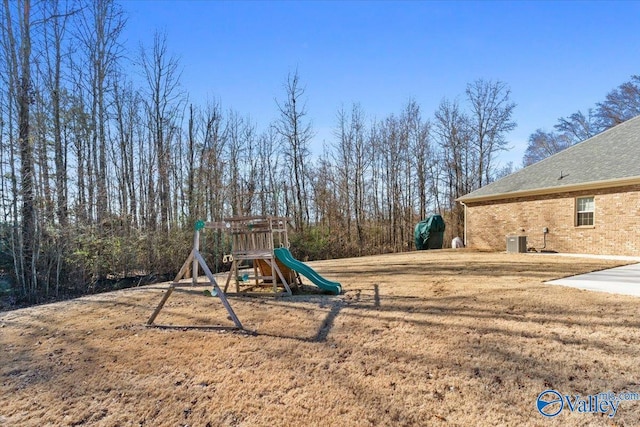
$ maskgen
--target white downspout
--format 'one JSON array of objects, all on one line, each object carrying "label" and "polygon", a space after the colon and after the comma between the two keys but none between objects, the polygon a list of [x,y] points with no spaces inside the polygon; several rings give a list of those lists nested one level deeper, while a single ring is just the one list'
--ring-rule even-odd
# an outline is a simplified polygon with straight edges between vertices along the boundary
[{"label": "white downspout", "polygon": [[464,202],[460,202],[464,208],[464,219],[463,242],[465,247],[467,247],[467,206]]}]

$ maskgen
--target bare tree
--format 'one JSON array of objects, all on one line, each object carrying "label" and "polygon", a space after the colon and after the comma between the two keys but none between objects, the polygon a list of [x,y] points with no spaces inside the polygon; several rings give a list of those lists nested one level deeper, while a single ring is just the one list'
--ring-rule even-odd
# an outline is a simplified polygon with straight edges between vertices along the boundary
[{"label": "bare tree", "polygon": [[558,123],[554,127],[556,132],[547,132],[541,129],[537,129],[529,138],[528,145],[523,158],[523,166],[528,166],[565,149],[572,145],[585,140],[595,135],[601,131],[597,118],[590,108],[586,115],[580,111],[576,112],[569,116],[558,119]]},{"label": "bare tree", "polygon": [[604,101],[597,104],[597,110],[596,114],[599,120],[599,124],[603,130],[615,126],[640,114],[640,75],[633,75],[630,80],[622,84],[608,93]]},{"label": "bare tree", "polygon": [[122,217],[128,217],[127,224],[138,225],[138,202],[135,178],[136,173],[135,166],[135,156],[136,134],[135,129],[142,119],[140,110],[141,100],[140,94],[134,90],[131,83],[126,81],[123,75],[113,81],[113,100],[115,124],[116,142],[112,144],[112,155],[113,163],[119,166],[116,171],[119,184],[119,201]]},{"label": "bare tree", "polygon": [[34,160],[30,122],[30,107],[32,98],[31,71],[32,64],[31,25],[31,5],[30,0],[24,0],[16,4],[17,22],[13,20],[11,13],[13,5],[7,0],[3,3],[4,9],[6,42],[5,55],[10,73],[9,80],[9,90],[13,92],[17,103],[18,147],[20,162],[20,179],[19,196],[23,201],[20,209],[21,231],[16,256],[14,260],[17,266],[18,278],[24,294],[29,296],[32,301],[37,300],[37,279],[35,245],[36,247],[36,215],[34,175]]},{"label": "bare tree", "polygon": [[587,110],[586,115],[580,111],[578,111],[565,118],[560,118],[554,128],[568,140],[573,144],[583,141],[599,133],[603,130],[598,123],[598,119],[593,110],[591,108]]},{"label": "bare tree", "polygon": [[560,134],[552,132],[546,132],[541,129],[537,129],[534,133],[530,135],[527,148],[523,160],[523,166],[528,166],[565,149],[571,145],[571,140]]},{"label": "bare tree", "polygon": [[511,117],[516,104],[510,101],[511,92],[506,83],[499,81],[488,81],[480,79],[467,85],[466,94],[470,106],[469,121],[469,126],[472,133],[473,143],[478,154],[477,177],[479,187],[489,183],[493,172],[493,165],[497,152],[507,149],[507,142],[504,136],[517,126]]},{"label": "bare tree", "polygon": [[256,141],[255,126],[248,118],[241,118],[238,112],[229,111],[225,133],[226,145],[230,176],[229,190],[232,211],[234,215],[251,215],[253,208],[254,197],[256,192],[256,178],[257,160],[254,154]]},{"label": "bare tree", "polygon": [[89,182],[90,181],[89,174],[92,168],[90,152],[91,146],[91,115],[85,103],[86,99],[84,86],[81,82],[83,76],[81,67],[72,62],[71,66],[71,70],[76,72],[78,79],[74,82],[72,87],[74,96],[70,97],[67,118],[72,140],[72,155],[75,159],[75,203],[71,204],[76,214],[78,223],[83,225],[89,222],[92,198],[88,194],[87,187],[90,187]]},{"label": "bare tree", "polygon": [[420,107],[415,100],[410,100],[406,105],[403,114],[403,121],[408,131],[406,131],[409,141],[409,156],[411,159],[412,174],[417,194],[418,218],[426,218],[428,206],[431,200],[433,184],[429,185],[431,180],[429,173],[435,165],[435,158],[434,151],[431,145],[430,132],[431,125],[429,121],[424,121],[421,115]]},{"label": "bare tree", "polygon": [[407,154],[408,142],[400,120],[392,114],[379,124],[378,144],[375,149],[380,151],[381,155],[379,160],[382,171],[381,181],[383,206],[383,217],[386,224],[385,241],[393,251],[403,250],[403,244],[407,239],[403,229],[405,225],[404,221],[405,193],[410,190],[404,186],[403,177],[404,167],[407,163]]},{"label": "bare tree", "polygon": [[204,212],[209,218],[216,219],[222,218],[224,212],[225,196],[227,192],[225,181],[225,176],[229,167],[228,163],[224,157],[225,144],[224,131],[224,118],[219,103],[210,102],[202,114],[199,137],[201,141],[200,150],[200,159],[199,176],[196,187],[198,203],[202,203]]},{"label": "bare tree", "polygon": [[623,122],[640,114],[640,75],[633,75],[631,80],[622,84],[608,93],[604,101],[597,103],[595,109],[589,108],[585,114],[580,110],[566,117],[559,118],[557,123],[554,127],[556,132],[546,132],[540,129],[536,130],[529,138],[529,143],[523,159],[523,165],[526,166],[541,160],[579,142],[583,141],[605,130]]},{"label": "bare tree", "polygon": [[443,184],[441,200],[445,203],[443,210],[452,214],[455,235],[462,235],[462,229],[464,222],[464,212],[459,204],[455,202],[455,199],[479,187],[480,174],[478,173],[480,161],[480,153],[473,143],[474,133],[470,125],[470,120],[460,109],[458,104],[444,99],[440,104],[435,114],[434,128],[441,152]]},{"label": "bare tree", "polygon": [[382,126],[380,122],[374,120],[369,129],[366,141],[367,147],[371,152],[371,172],[367,194],[367,203],[370,207],[370,218],[371,228],[378,231],[373,233],[371,244],[377,248],[379,253],[383,251],[385,246],[384,239],[384,234],[382,231],[382,227],[385,221],[384,208],[384,194],[385,190],[383,184],[384,178],[382,165],[384,165],[382,152],[379,148],[384,145],[381,129]]},{"label": "bare tree", "polygon": [[69,20],[77,13],[68,2],[61,3],[57,1],[43,3],[45,19],[43,23],[43,50],[42,55],[46,64],[46,71],[44,76],[46,89],[49,94],[49,101],[51,113],[54,153],[56,204],[56,215],[61,227],[66,227],[68,220],[68,194],[67,157],[68,151],[63,136],[63,107],[64,97],[67,90],[63,85],[63,61],[65,54],[66,47]]},{"label": "bare tree", "polygon": [[257,181],[260,186],[260,215],[273,215],[277,216],[281,213],[282,193],[282,189],[279,183],[280,165],[280,145],[278,142],[277,134],[273,126],[269,126],[258,138],[257,143],[257,158],[258,162],[257,171],[258,177]]},{"label": "bare tree", "polygon": [[187,158],[187,174],[186,195],[188,212],[187,215],[187,224],[193,224],[197,220],[199,212],[197,205],[196,192],[196,177],[197,145],[196,138],[197,126],[194,108],[193,104],[189,104],[189,111],[187,137],[187,150],[186,154]]},{"label": "bare tree", "polygon": [[184,94],[180,89],[180,73],[178,58],[168,55],[166,34],[156,32],[150,54],[142,48],[140,54],[142,68],[147,85],[147,94],[149,100],[146,104],[149,126],[153,137],[156,153],[158,179],[157,188],[160,205],[160,211],[161,229],[166,232],[169,228],[170,208],[170,169],[171,161],[169,132],[177,123],[178,110],[184,98]]},{"label": "bare tree", "polygon": [[[342,207],[342,213],[344,224],[341,228],[345,228],[345,236],[347,243],[351,243],[352,216],[353,199],[352,194],[352,180],[355,167],[354,162],[355,129],[351,125],[351,120],[347,112],[342,107],[337,114],[338,123],[334,133],[337,141],[333,147],[332,163],[336,165],[336,171],[339,177],[338,181],[339,193],[338,191],[339,202]],[[321,170],[325,172],[319,176],[324,178],[329,176],[330,162],[326,161],[320,164]]]},{"label": "bare tree", "polygon": [[301,232],[309,224],[310,216],[309,212],[307,186],[307,159],[309,155],[309,144],[313,134],[310,122],[304,121],[307,114],[305,102],[303,100],[305,90],[301,85],[297,69],[293,74],[289,74],[285,83],[286,100],[282,103],[275,101],[281,116],[276,123],[276,129],[283,139],[287,148],[286,153],[292,172],[292,189],[294,193],[295,208],[294,213],[295,225]]},{"label": "bare tree", "polygon": [[[87,168],[88,172],[95,168],[96,200],[96,218],[99,223],[107,215],[108,203],[108,177],[107,154],[107,123],[109,118],[107,112],[109,90],[111,86],[108,80],[116,70],[118,61],[122,53],[122,48],[119,39],[126,22],[121,8],[112,0],[95,0],[88,3],[83,12],[78,29],[77,36],[87,56],[84,65],[88,71],[88,80],[87,85],[89,89],[91,122],[91,153],[88,157],[93,163]],[[88,173],[89,179],[93,179],[92,173]],[[91,185],[89,189],[90,195],[93,190]],[[93,200],[89,200],[92,206]]]}]

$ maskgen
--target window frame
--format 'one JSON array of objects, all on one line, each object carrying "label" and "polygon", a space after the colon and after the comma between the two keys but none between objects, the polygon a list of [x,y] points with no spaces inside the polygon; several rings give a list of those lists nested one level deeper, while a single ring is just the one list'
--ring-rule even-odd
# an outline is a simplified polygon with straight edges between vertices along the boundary
[{"label": "window frame", "polygon": [[[586,228],[595,228],[595,213],[596,209],[595,202],[595,196],[581,196],[575,198],[574,217],[574,223],[575,227]],[[592,206],[592,210],[579,210],[579,206],[580,204],[579,199],[591,199]],[[580,214],[587,214],[591,212],[591,219],[592,219],[590,224],[580,224]]]}]

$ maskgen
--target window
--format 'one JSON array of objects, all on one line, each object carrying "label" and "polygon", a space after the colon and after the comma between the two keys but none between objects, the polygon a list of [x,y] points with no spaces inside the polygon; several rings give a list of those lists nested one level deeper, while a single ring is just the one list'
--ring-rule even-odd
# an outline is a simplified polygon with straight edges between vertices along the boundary
[{"label": "window", "polygon": [[594,226],[594,214],[595,208],[594,197],[581,197],[576,199],[576,226]]}]

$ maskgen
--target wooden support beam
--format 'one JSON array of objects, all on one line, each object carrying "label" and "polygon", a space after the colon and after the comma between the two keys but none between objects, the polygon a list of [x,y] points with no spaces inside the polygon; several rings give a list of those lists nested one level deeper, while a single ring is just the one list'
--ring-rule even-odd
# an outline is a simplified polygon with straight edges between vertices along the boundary
[{"label": "wooden support beam", "polygon": [[169,288],[165,293],[163,297],[158,305],[150,317],[147,322],[147,325],[152,325],[156,318],[159,313],[163,307],[169,297],[172,293],[175,288],[174,284],[172,283]]},{"label": "wooden support beam", "polygon": [[194,256],[200,264],[206,275],[213,285],[213,286],[216,291],[219,298],[234,322],[239,329],[244,329],[240,321],[231,307],[228,302],[225,295],[219,287],[216,280],[214,276],[207,265],[205,261],[202,257],[199,252],[195,251]]},{"label": "wooden support beam", "polygon": [[[148,320],[146,325],[152,325],[168,299],[173,292],[176,286],[182,286],[179,282],[193,264],[194,271],[197,271],[197,264],[202,268],[209,281],[213,286],[217,295],[237,328],[243,329],[243,326],[228,302],[224,293],[219,287],[213,274],[198,250],[194,248],[190,254],[168,289],[163,296],[160,302]],[[192,285],[197,284],[197,277],[192,278]]]},{"label": "wooden support beam", "polygon": [[[282,282],[286,290],[287,295],[291,296],[292,292],[287,281],[284,277],[280,269],[277,264],[276,260],[273,258],[269,260],[266,261],[269,262],[270,260],[273,273],[275,277],[275,273],[276,271]],[[276,291],[277,290],[276,285],[277,280],[274,280],[274,291]]]}]

